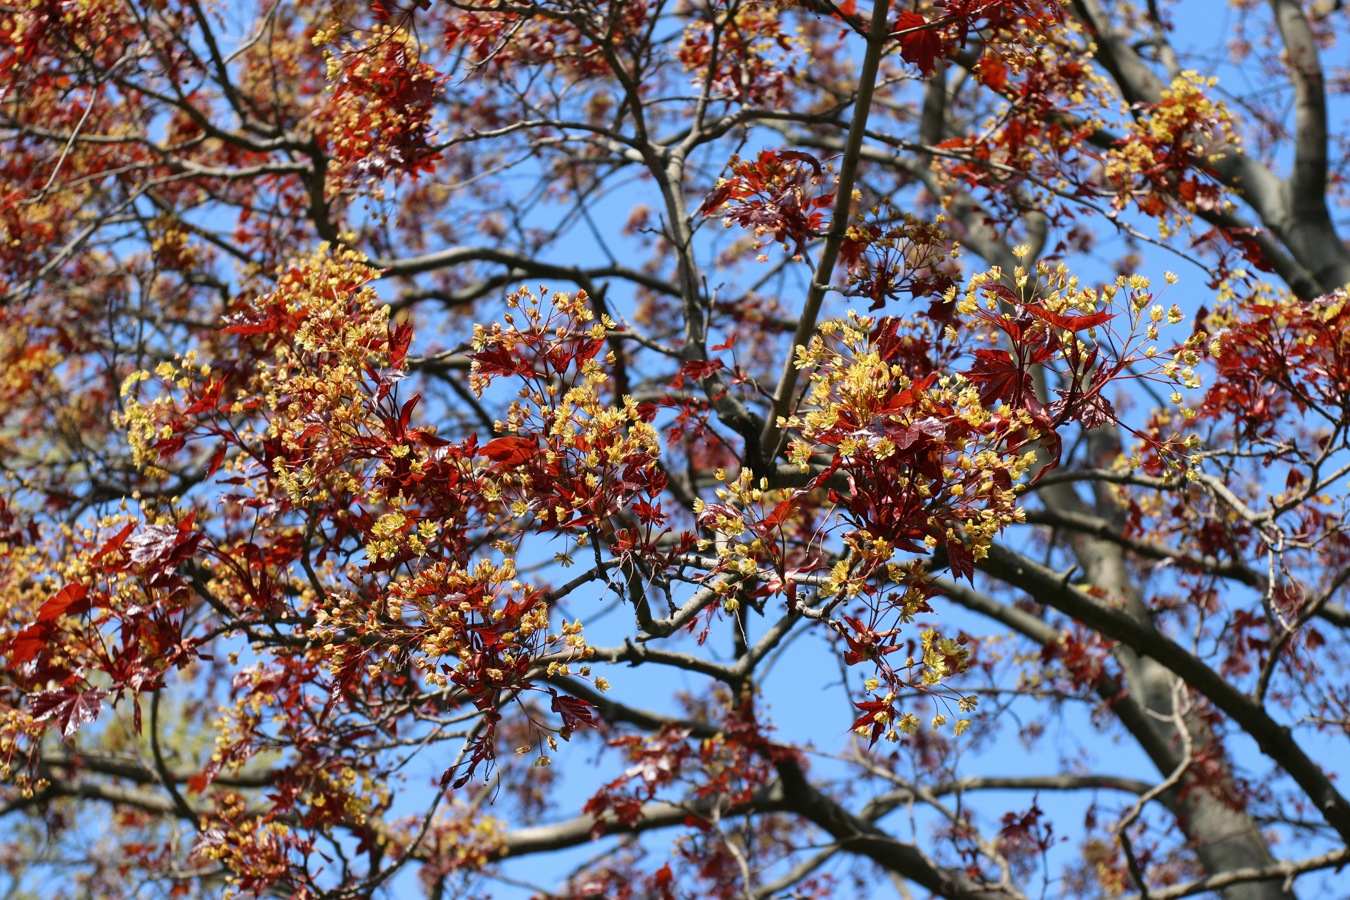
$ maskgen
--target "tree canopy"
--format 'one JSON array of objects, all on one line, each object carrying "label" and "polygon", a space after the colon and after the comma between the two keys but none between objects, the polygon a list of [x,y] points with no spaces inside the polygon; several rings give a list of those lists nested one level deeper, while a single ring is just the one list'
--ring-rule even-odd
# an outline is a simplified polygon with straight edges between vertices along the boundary
[{"label": "tree canopy", "polygon": [[1350,859],[1350,803],[1341,784],[1349,729],[1350,322],[1344,7],[1324,0],[1072,0],[372,0],[27,0],[0,4],[0,876],[8,897],[529,897],[551,898],[1110,897],[1280,900],[1323,890]]}]

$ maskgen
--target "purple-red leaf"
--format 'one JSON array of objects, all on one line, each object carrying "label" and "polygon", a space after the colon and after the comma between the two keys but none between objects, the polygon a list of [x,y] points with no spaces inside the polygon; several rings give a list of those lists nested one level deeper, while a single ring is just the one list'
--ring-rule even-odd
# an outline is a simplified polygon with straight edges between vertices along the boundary
[{"label": "purple-red leaf", "polygon": [[513,436],[504,436],[488,442],[481,450],[482,454],[493,460],[494,464],[491,468],[494,472],[520,465],[538,452],[536,439]]},{"label": "purple-red leaf", "polygon": [[563,737],[568,736],[579,727],[593,728],[597,726],[594,712],[595,708],[593,704],[583,699],[559,695],[551,691],[553,695],[551,706],[552,710],[561,716],[563,723]]},{"label": "purple-red leaf", "polygon": [[38,622],[52,622],[64,615],[79,615],[89,610],[91,605],[88,599],[89,590],[86,585],[74,583],[66,586],[53,597],[44,602],[38,613]]},{"label": "purple-red leaf", "polygon": [[922,16],[914,12],[906,10],[899,13],[894,34],[899,44],[901,56],[908,62],[916,66],[923,75],[930,75],[934,72],[937,59],[945,55],[942,37],[937,31],[936,26],[930,23]]},{"label": "purple-red leaf", "polygon": [[978,385],[980,400],[987,405],[997,400],[1001,400],[1011,406],[1016,406],[1034,390],[1029,373],[1022,368],[1010,353],[1000,350],[977,349],[975,353],[976,361],[974,366],[963,374]]},{"label": "purple-red leaf", "polygon": [[101,710],[101,700],[109,692],[99,689],[80,690],[71,687],[53,691],[45,691],[34,695],[30,705],[36,721],[55,720],[60,727],[63,738],[68,739],[83,725],[94,721]]},{"label": "purple-red leaf", "polygon": [[16,634],[3,645],[3,650],[8,659],[8,668],[12,672],[22,665],[35,659],[47,645],[53,628],[50,623],[41,623],[29,626]]},{"label": "purple-red leaf", "polygon": [[1027,304],[1024,308],[1038,318],[1058,328],[1065,329],[1074,333],[1103,324],[1113,318],[1115,314],[1105,311],[1099,311],[1090,314],[1076,315],[1065,315],[1053,312],[1038,304]]},{"label": "purple-red leaf", "polygon": [[946,542],[946,547],[949,567],[954,577],[958,578],[965,578],[973,584],[974,564],[974,559],[971,553],[959,539],[951,539]]},{"label": "purple-red leaf", "polygon": [[97,563],[105,557],[121,548],[135,529],[136,524],[132,522],[127,524],[115,535],[105,543],[91,559],[91,563]]}]

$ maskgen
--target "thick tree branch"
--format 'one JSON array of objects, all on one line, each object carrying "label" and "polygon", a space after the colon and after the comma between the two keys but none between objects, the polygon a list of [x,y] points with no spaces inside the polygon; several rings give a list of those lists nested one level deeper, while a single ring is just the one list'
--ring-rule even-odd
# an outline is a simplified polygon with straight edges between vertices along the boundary
[{"label": "thick tree branch", "polygon": [[[684,825],[689,817],[705,818],[715,813],[723,817],[784,811],[789,807],[780,787],[775,784],[760,790],[750,802],[743,804],[727,804],[722,796],[695,799],[687,803],[652,802],[642,806],[635,821],[631,825],[606,816],[600,831],[605,835],[636,834]],[[506,833],[491,857],[497,859],[516,857],[549,852],[589,843],[595,839],[597,819],[587,815],[555,824],[518,829]]]},{"label": "thick tree branch", "polygon": [[821,306],[838,258],[839,251],[851,220],[854,184],[881,59],[886,41],[889,0],[877,0],[872,11],[872,22],[859,81],[854,113],[839,166],[835,202],[831,214],[830,227],[820,251],[791,348],[787,355],[759,443],[765,460],[772,461],[778,456],[782,433],[777,419],[788,416],[798,377],[796,362],[797,348],[806,346],[815,330]]},{"label": "thick tree branch", "polygon": [[1288,885],[1299,875],[1330,868],[1340,869],[1350,863],[1350,850],[1342,849],[1295,861],[1283,861],[1271,866],[1234,869],[1189,882],[1150,890],[1147,895],[1131,895],[1124,900],[1172,900],[1218,890],[1238,885],[1279,880]]},{"label": "thick tree branch", "polygon": [[1166,667],[1223,711],[1255,741],[1263,752],[1290,774],[1342,839],[1350,843],[1350,805],[1320,768],[1295,741],[1289,728],[1273,720],[1266,710],[1178,644],[1119,609],[1108,606],[1068,584],[1062,576],[996,543],[990,549],[989,556],[978,565],[982,570],[1024,590],[1038,602],[1054,608]]},{"label": "thick tree branch", "polygon": [[833,837],[844,850],[867,857],[883,868],[899,875],[948,900],[1010,900],[1024,895],[1008,886],[985,886],[974,881],[958,870],[942,868],[913,845],[899,841],[872,823],[851,813],[811,784],[795,761],[783,757],[775,763],[780,775],[785,808],[802,815]]},{"label": "thick tree branch", "polygon": [[1296,128],[1293,169],[1289,181],[1290,201],[1293,213],[1302,220],[1330,224],[1326,203],[1327,151],[1328,139],[1325,82],[1316,40],[1301,4],[1295,0],[1269,0],[1284,45],[1286,61],[1295,95],[1294,107]]},{"label": "thick tree branch", "polygon": [[373,267],[383,270],[386,277],[407,277],[475,262],[493,263],[510,267],[512,271],[521,273],[521,277],[561,279],[583,286],[605,278],[620,278],[662,294],[679,296],[678,289],[666,281],[623,266],[607,266],[588,268],[570,265],[549,263],[518,253],[493,247],[458,246],[422,255],[397,259],[375,259],[370,262]]}]

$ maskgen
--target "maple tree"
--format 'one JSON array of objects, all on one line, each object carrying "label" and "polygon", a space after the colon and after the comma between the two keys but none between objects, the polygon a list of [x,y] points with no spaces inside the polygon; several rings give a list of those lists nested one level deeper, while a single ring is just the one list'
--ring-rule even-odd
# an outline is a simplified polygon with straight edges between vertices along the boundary
[{"label": "maple tree", "polygon": [[1342,55],[1348,23],[1339,3],[1241,0],[1224,9],[1227,33],[1195,37],[1176,25],[1209,4],[1086,0],[577,0],[208,4],[197,0],[37,0],[0,6],[0,815],[8,896],[569,897],[1085,896],[1284,898],[1319,890],[1350,860],[1350,806],[1336,777],[1349,725],[1350,256],[1335,213],[1347,202]]}]

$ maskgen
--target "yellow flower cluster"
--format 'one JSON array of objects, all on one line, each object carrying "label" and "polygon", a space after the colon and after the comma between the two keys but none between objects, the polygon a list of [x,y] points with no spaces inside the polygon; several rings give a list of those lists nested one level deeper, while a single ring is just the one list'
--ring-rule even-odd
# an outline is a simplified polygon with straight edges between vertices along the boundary
[{"label": "yellow flower cluster", "polygon": [[[362,481],[352,467],[353,443],[363,432],[374,402],[367,372],[384,368],[388,362],[389,311],[369,285],[378,275],[357,251],[325,245],[280,270],[274,290],[254,301],[251,313],[274,319],[276,341],[248,383],[225,409],[236,415],[260,403],[269,415],[262,437],[278,439],[285,453],[275,455],[271,475],[292,503],[323,500],[334,494],[359,492]],[[153,372],[135,372],[123,382],[124,412],[117,418],[127,434],[137,465],[151,470],[160,458],[159,444],[190,425],[178,413],[180,399],[194,389],[205,391],[213,370],[197,362],[195,350],[160,363]],[[134,395],[137,383],[154,379],[166,390],[148,401]],[[247,426],[240,437],[253,440],[260,436]]]},{"label": "yellow flower cluster", "polygon": [[[587,544],[590,528],[610,529],[609,519],[625,501],[616,483],[622,477],[630,482],[636,476],[656,477],[660,448],[658,432],[643,417],[631,395],[623,397],[619,406],[608,405],[600,391],[609,378],[605,367],[614,364],[612,351],[601,356],[598,350],[615,323],[604,316],[597,322],[585,292],[552,294],[547,310],[539,296],[524,288],[507,297],[512,312],[489,328],[476,325],[471,345],[480,356],[487,352],[519,355],[523,370],[519,380],[523,381],[503,420],[494,424],[500,434],[532,437],[540,442],[539,454],[530,467],[511,467],[484,479],[484,491],[507,502],[516,518],[531,514],[555,526],[572,525],[577,531],[578,546]],[[480,396],[495,376],[485,371],[481,359],[475,361],[470,377],[471,388]],[[568,484],[567,498],[555,488],[557,484]]]},{"label": "yellow flower cluster", "polygon": [[[789,445],[789,457],[806,472],[813,455],[832,452],[846,465],[854,465],[861,471],[887,473],[886,482],[896,490],[913,494],[928,509],[944,508],[948,511],[947,540],[963,541],[979,560],[996,533],[1017,519],[1015,482],[1035,460],[1002,447],[998,434],[986,427],[992,413],[984,406],[974,385],[958,374],[929,379],[925,385],[916,385],[900,363],[883,361],[871,337],[876,321],[851,312],[845,320],[825,321],[808,345],[798,348],[797,367],[811,369],[810,389],[798,412],[780,423],[801,435]],[[897,436],[938,429],[954,438],[930,449],[935,461],[931,467],[903,463]],[[895,544],[887,535],[858,534],[855,549],[883,562],[891,556]]]},{"label": "yellow flower cluster", "polygon": [[1129,125],[1118,144],[1107,152],[1104,162],[1104,175],[1123,190],[1139,193],[1140,208],[1158,217],[1160,235],[1166,238],[1190,222],[1191,214],[1202,205],[1231,207],[1217,183],[1201,182],[1186,176],[1186,166],[1203,167],[1231,153],[1241,152],[1240,141],[1225,103],[1212,99],[1208,93],[1218,81],[1189,69],[1179,74],[1157,102],[1144,107]]},{"label": "yellow flower cluster", "polygon": [[[772,577],[772,571],[763,568],[767,557],[770,562],[779,551],[780,536],[768,532],[759,537],[759,529],[750,526],[761,525],[782,504],[792,502],[794,491],[770,488],[767,479],[761,478],[757,483],[749,469],[742,469],[735,479],[728,480],[727,472],[719,468],[714,475],[724,486],[715,489],[716,497],[722,502],[714,506],[706,504],[700,499],[695,499],[694,510],[701,526],[715,534],[715,540],[701,540],[698,546],[703,551],[714,550],[719,559],[719,567],[723,571],[739,577],[728,580],[710,580],[709,585],[719,594],[724,610],[734,613],[740,606],[740,597],[736,587],[739,582],[749,578]],[[793,523],[790,516],[782,522],[790,529]]]},{"label": "yellow flower cluster", "polygon": [[421,852],[430,856],[433,863],[440,871],[477,870],[501,853],[506,827],[503,821],[492,816],[483,814],[478,808],[457,800],[443,812],[438,812],[424,829],[422,817],[410,817],[399,823],[388,837],[390,841],[404,848],[416,845]]},{"label": "yellow flower cluster", "polygon": [[290,844],[295,831],[289,823],[276,820],[268,821],[249,813],[246,796],[232,791],[214,795],[216,816],[202,816],[199,839],[194,849],[194,856],[220,864],[224,871],[227,888],[222,895],[228,900],[248,891],[246,885],[269,884],[283,876],[289,869]]}]

